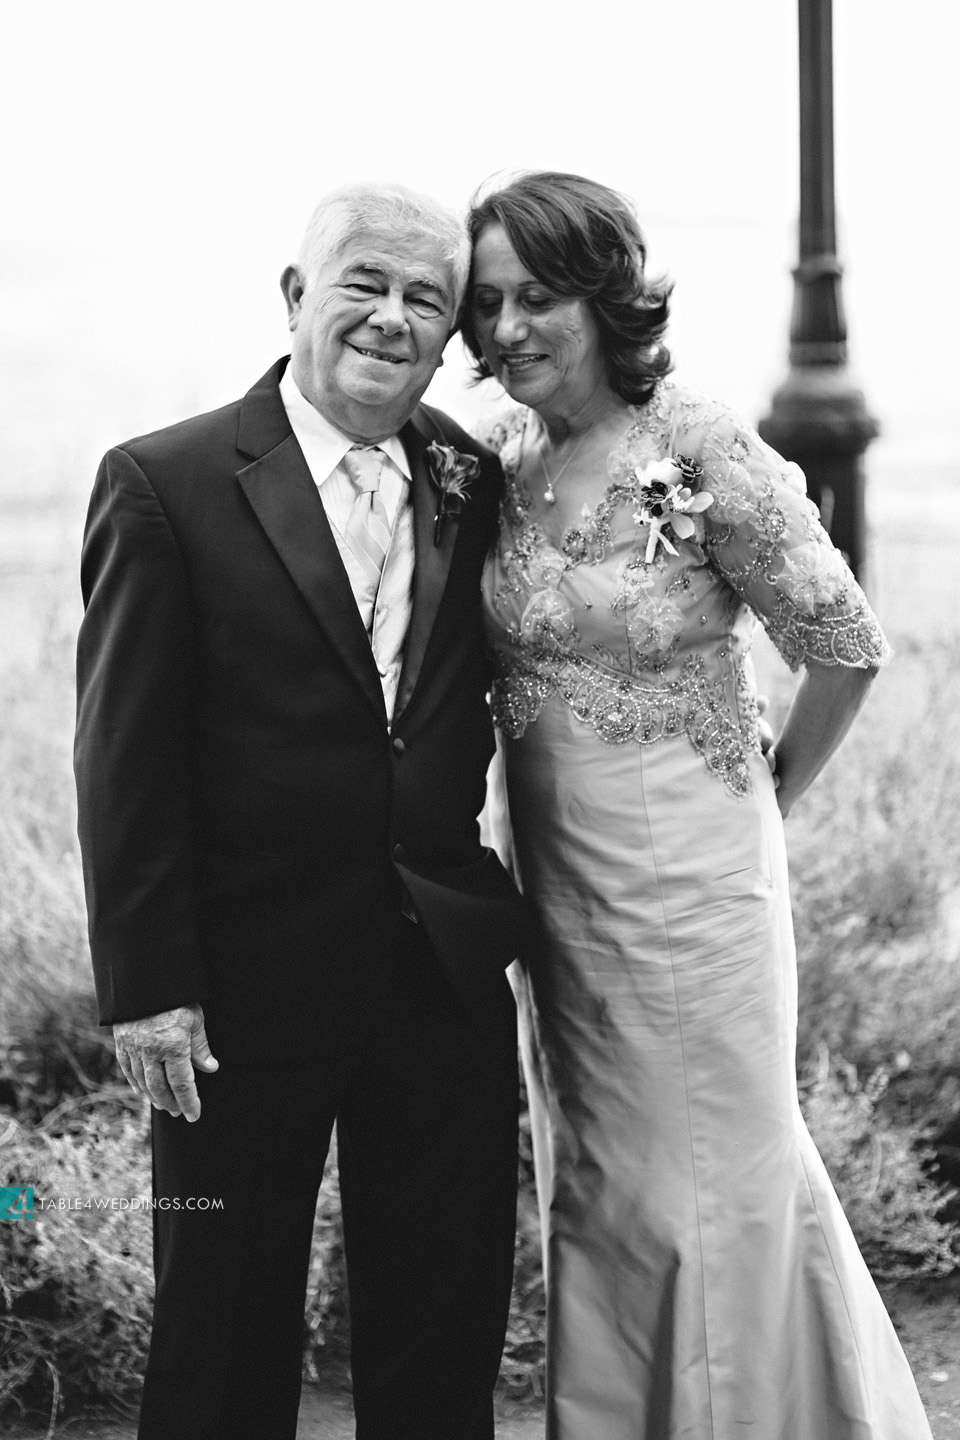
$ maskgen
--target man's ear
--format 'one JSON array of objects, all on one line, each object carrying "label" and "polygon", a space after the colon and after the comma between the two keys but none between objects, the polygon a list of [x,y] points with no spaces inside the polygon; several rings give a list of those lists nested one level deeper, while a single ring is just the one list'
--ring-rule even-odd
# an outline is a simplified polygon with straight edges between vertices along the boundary
[{"label": "man's ear", "polygon": [[305,289],[305,280],[302,272],[297,265],[288,265],[284,270],[279,280],[286,304],[288,316],[288,329],[295,330],[298,321]]}]

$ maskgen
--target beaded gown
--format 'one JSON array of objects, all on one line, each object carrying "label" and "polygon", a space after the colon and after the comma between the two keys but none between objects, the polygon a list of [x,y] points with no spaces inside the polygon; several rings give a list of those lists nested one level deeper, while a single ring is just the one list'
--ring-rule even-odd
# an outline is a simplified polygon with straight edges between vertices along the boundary
[{"label": "beaded gown", "polygon": [[[803,477],[723,407],[664,381],[611,456],[606,497],[554,546],[531,517],[529,495],[517,473],[525,423],[523,413],[495,435],[507,479],[502,532],[483,579],[488,633],[496,660],[495,715],[504,737],[510,815],[522,884],[540,916],[543,940],[528,957],[520,997],[548,1284],[547,1440],[923,1440],[931,1434],[907,1363],[800,1113],[795,1079],[796,971],[782,825],[771,776],[760,753],[749,644],[758,616],[788,662],[864,667],[884,663],[888,650],[869,605],[804,495]],[[694,535],[663,544],[649,505],[650,465],[677,456],[710,507],[692,512]]]}]

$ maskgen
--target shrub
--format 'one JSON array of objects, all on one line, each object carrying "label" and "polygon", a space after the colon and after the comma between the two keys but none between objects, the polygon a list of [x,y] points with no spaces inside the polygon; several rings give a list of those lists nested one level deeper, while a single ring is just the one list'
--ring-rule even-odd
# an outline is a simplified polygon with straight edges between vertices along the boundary
[{"label": "shrub", "polygon": [[40,664],[31,671],[7,669],[0,692],[0,1042],[0,1104],[36,1116],[57,1102],[61,1093],[91,1090],[112,1072],[109,1052],[95,1023],[74,806],[70,743],[73,709],[71,677],[72,638],[61,606],[54,605],[46,625]]},{"label": "shrub", "polygon": [[330,1364],[345,1363],[349,1342],[349,1325],[345,1254],[340,1209],[339,1180],[337,1166],[336,1137],[334,1133],[319,1194],[313,1234],[307,1291],[304,1364],[306,1378],[316,1381]]},{"label": "shrub", "polygon": [[50,1120],[51,1112],[69,1098],[97,1094],[103,1086],[121,1083],[122,1079],[109,1031],[99,1025],[94,994],[90,986],[66,986],[58,993],[37,986],[6,1015],[0,1033],[0,1103],[23,1121]]},{"label": "shrub", "polygon": [[0,897],[0,953],[5,958],[0,993],[4,1007],[39,980],[53,981],[58,989],[65,979],[88,982],[89,972],[71,757],[74,700],[72,682],[73,637],[62,605],[53,604],[44,632],[40,663],[33,669],[7,668],[0,691],[0,862],[4,882]]},{"label": "shrub", "polygon": [[520,1134],[520,1182],[514,1276],[506,1340],[501,1368],[501,1380],[507,1392],[516,1398],[538,1398],[543,1395],[544,1377],[545,1290],[543,1277],[541,1236],[533,1164],[530,1121],[524,1097],[521,1113]]},{"label": "shrub", "polygon": [[891,1083],[878,1105],[919,1134],[945,1125],[960,1106],[960,929],[958,925],[956,877],[960,868],[960,657],[953,646],[930,646],[918,651],[908,646],[892,671],[882,677],[860,724],[788,822],[800,990],[798,1051],[801,1071],[815,1064],[822,1045],[868,1074],[883,1066]]},{"label": "shrub", "polygon": [[824,1046],[817,1065],[806,1077],[801,1093],[805,1118],[869,1268],[876,1278],[891,1281],[921,1274],[939,1276],[948,1274],[957,1266],[956,1228],[939,1217],[948,1193],[932,1183],[922,1165],[932,1152],[917,1145],[915,1134],[892,1123],[879,1108],[889,1081],[888,1073],[880,1068],[862,1083],[854,1068],[839,1061],[833,1065]]},{"label": "shrub", "polygon": [[[0,1372],[0,1407],[13,1402],[33,1408],[50,1403],[51,1378],[63,1403],[92,1400],[120,1406],[137,1398],[147,1348],[152,1287],[152,1250],[150,1208],[97,1208],[95,1197],[141,1200],[150,1194],[150,1166],[143,1119],[136,1100],[131,1108],[120,1092],[81,1106],[71,1115],[70,1130],[58,1135],[10,1121],[0,1153],[0,1184],[34,1184],[37,1208],[37,1219],[5,1223],[0,1234],[0,1335],[3,1363]],[[86,1209],[56,1208],[55,1201],[91,1200]]]}]

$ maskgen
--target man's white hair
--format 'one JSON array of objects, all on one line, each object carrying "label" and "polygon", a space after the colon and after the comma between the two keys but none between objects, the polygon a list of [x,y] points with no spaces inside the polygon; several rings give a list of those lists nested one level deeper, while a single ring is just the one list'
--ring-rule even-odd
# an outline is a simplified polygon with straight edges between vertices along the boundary
[{"label": "man's white hair", "polygon": [[466,288],[470,262],[470,242],[463,220],[431,198],[397,184],[358,183],[338,188],[323,197],[313,212],[300,247],[297,263],[308,288],[315,283],[320,268],[343,248],[349,238],[359,232],[380,232],[422,236],[435,244],[442,260],[450,268],[454,289],[454,312],[458,309]]}]

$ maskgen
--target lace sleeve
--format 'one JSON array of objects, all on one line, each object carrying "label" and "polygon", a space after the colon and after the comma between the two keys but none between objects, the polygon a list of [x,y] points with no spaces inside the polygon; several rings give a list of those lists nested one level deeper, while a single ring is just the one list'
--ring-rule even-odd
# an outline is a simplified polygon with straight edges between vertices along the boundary
[{"label": "lace sleeve", "polygon": [[[715,499],[705,514],[705,547],[711,562],[764,625],[785,661],[795,670],[806,662],[862,668],[885,665],[893,655],[863,592],[843,558],[823,529],[815,505],[806,497],[804,475],[797,465],[783,460],[758,434],[723,407],[710,406],[686,441],[699,450],[704,472],[703,486]],[[679,435],[675,449],[684,448]]]}]

